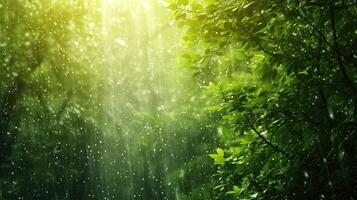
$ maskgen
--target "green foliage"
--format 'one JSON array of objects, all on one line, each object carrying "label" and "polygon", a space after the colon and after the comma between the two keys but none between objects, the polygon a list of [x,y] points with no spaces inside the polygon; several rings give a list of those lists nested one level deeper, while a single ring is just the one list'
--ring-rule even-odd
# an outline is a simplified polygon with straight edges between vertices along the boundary
[{"label": "green foliage", "polygon": [[346,199],[354,197],[357,192],[353,186],[356,172],[356,124],[357,120],[356,103],[357,79],[355,42],[356,6],[354,1],[291,1],[220,0],[216,1],[192,1],[184,4],[174,0],[170,7],[173,11],[173,17],[185,31],[183,38],[188,53],[182,54],[181,65],[192,70],[193,75],[204,88],[209,98],[208,112],[220,115],[221,119],[218,123],[218,133],[225,148],[224,153],[210,154],[218,168],[216,188],[220,192],[217,198],[226,199],[237,197],[241,199]]},{"label": "green foliage", "polygon": [[209,154],[210,157],[214,159],[214,163],[217,164],[223,164],[225,163],[224,152],[221,148],[218,148],[217,150],[217,154]]}]

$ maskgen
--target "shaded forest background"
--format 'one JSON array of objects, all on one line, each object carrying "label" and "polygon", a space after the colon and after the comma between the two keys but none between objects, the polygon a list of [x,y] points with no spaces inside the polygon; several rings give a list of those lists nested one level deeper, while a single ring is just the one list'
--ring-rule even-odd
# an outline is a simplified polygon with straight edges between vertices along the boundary
[{"label": "shaded forest background", "polygon": [[149,199],[204,200],[257,199],[355,199],[357,195],[356,186],[357,162],[356,157],[357,105],[356,2],[352,0],[293,1],[267,0],[173,0],[167,1],[117,0],[69,0],[65,1],[47,0],[0,0],[0,199]]}]

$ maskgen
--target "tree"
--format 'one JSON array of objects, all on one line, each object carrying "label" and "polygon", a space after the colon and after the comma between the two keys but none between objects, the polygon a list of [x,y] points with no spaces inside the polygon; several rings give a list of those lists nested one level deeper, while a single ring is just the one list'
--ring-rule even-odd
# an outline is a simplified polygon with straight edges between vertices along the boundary
[{"label": "tree", "polygon": [[[86,69],[87,60],[79,56],[74,59],[73,40],[78,39],[77,34],[82,33],[86,39],[91,38],[89,33],[85,31],[83,20],[87,10],[72,6],[79,1],[70,1],[58,3],[42,0],[27,2],[19,1],[1,0],[0,5],[1,12],[0,57],[2,64],[0,74],[1,85],[0,102],[0,198],[9,199],[23,198],[28,199],[48,199],[51,192],[51,198],[64,199],[67,191],[67,196],[78,195],[78,191],[83,189],[73,189],[65,188],[71,183],[75,184],[75,179],[79,180],[84,176],[88,176],[88,160],[90,153],[85,152],[93,137],[100,131],[84,117],[85,113],[79,114],[80,104],[84,107],[91,102],[89,97],[92,86],[78,80],[78,76],[85,80],[85,74],[93,73]],[[76,158],[63,156],[64,152],[71,154],[71,150],[80,152]],[[80,89],[87,88],[88,93],[76,93]],[[82,162],[74,166],[74,160],[79,158]],[[78,102],[79,98],[86,99],[86,101]],[[64,169],[69,173],[61,173]],[[78,138],[71,141],[71,137]],[[73,88],[74,84],[78,88]]]},{"label": "tree", "polygon": [[227,144],[226,149],[227,153],[224,162],[219,162],[219,170],[217,175],[221,177],[216,186],[223,191],[221,198],[234,197],[260,199],[281,199],[320,198],[345,199],[354,197],[357,191],[353,188],[356,171],[355,143],[356,139],[356,80],[357,76],[355,43],[356,6],[354,1],[253,1],[233,0],[191,1],[177,0],[170,3],[179,26],[185,27],[186,33],[183,38],[188,52],[182,55],[182,64],[192,70],[193,74],[215,99],[211,107],[212,112],[221,113],[220,129],[223,143]]}]

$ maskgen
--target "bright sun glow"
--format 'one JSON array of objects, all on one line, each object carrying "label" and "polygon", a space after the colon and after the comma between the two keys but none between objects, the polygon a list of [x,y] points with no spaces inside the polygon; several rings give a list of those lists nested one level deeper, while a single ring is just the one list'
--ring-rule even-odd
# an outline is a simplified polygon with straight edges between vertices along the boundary
[{"label": "bright sun glow", "polygon": [[103,2],[109,4],[113,3],[113,0],[103,0]]}]

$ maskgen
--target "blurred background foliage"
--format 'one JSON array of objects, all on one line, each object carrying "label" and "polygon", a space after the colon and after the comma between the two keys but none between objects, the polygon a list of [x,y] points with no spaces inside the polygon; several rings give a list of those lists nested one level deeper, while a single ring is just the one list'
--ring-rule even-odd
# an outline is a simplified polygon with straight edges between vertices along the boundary
[{"label": "blurred background foliage", "polygon": [[45,0],[24,1],[20,0],[0,0],[0,58],[1,62],[0,79],[0,199],[151,199],[179,199],[190,194],[194,190],[207,191],[206,186],[213,188],[211,176],[215,170],[208,156],[209,150],[217,146],[215,131],[203,109],[205,100],[198,95],[198,89],[183,70],[176,70],[177,63],[176,58],[180,49],[178,42],[180,33],[169,20],[170,12],[158,1],[125,0],[121,1],[100,0],[94,1],[72,0],[65,1]]}]

